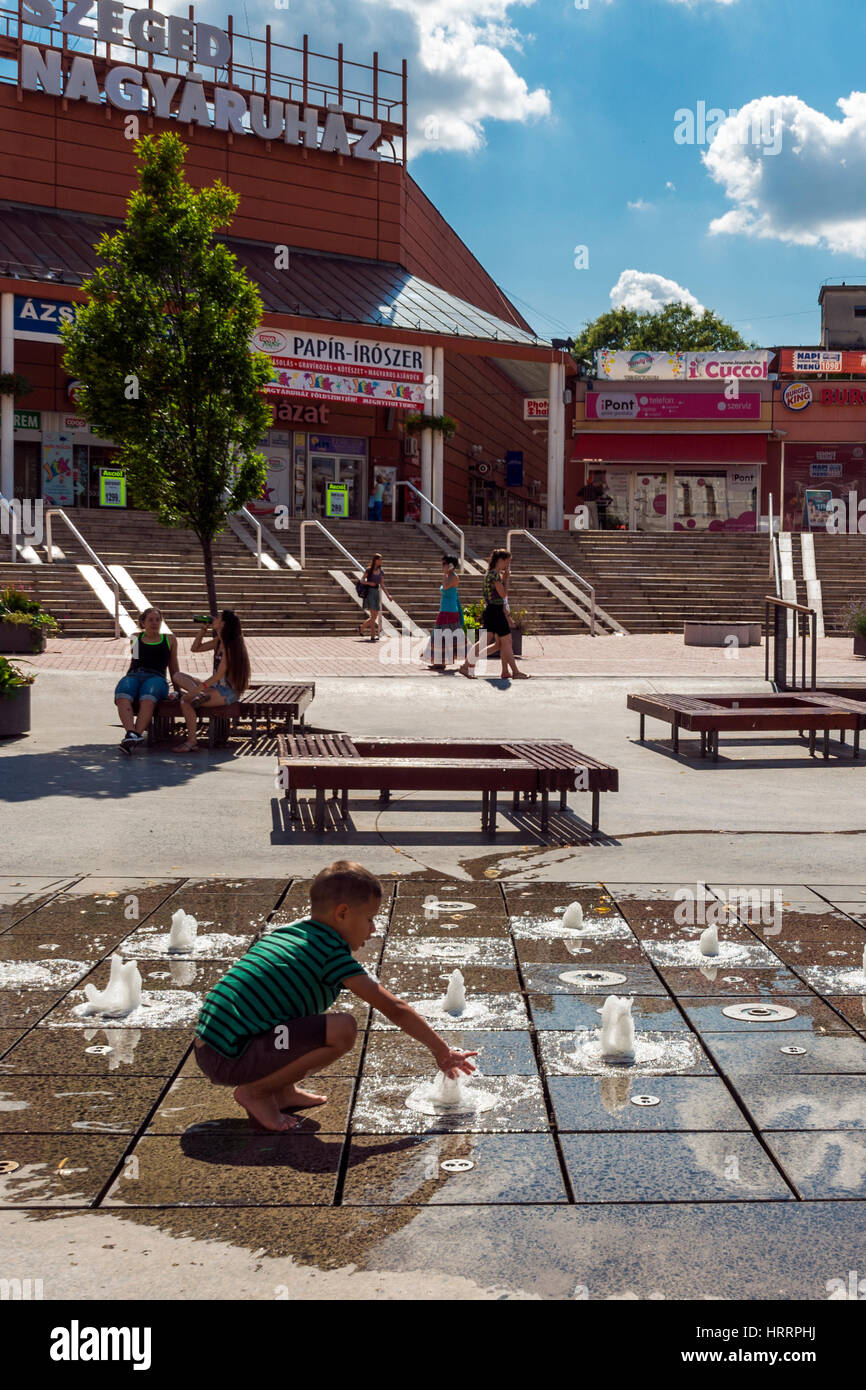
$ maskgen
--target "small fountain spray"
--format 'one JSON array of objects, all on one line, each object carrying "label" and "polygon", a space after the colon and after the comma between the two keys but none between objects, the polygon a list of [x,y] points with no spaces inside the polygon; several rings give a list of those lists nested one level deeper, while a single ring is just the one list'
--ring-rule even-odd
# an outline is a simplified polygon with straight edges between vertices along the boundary
[{"label": "small fountain spray", "polygon": [[455,969],[450,976],[446,992],[441,1003],[442,1010],[455,1016],[464,1013],[466,1005],[465,981],[460,969]]},{"label": "small fountain spray", "polygon": [[717,956],[720,952],[718,933],[718,927],[714,924],[705,929],[700,938],[699,945],[700,953],[705,956]]},{"label": "small fountain spray", "polygon": [[584,918],[582,905],[578,902],[572,902],[565,910],[562,918],[563,926],[570,930],[581,930],[583,926],[583,922]]},{"label": "small fountain spray", "polygon": [[632,1015],[633,997],[619,998],[611,994],[606,999],[601,1011],[601,1054],[606,1061],[628,1063],[634,1061],[635,1049],[635,1027]]},{"label": "small fountain spray", "polygon": [[105,990],[99,991],[94,984],[85,984],[84,989],[87,1001],[81,1011],[83,1016],[93,1013],[114,1016],[123,1015],[131,1012],[141,1005],[142,979],[135,960],[125,964],[119,954],[111,956],[109,981]]},{"label": "small fountain spray", "polygon": [[191,950],[194,946],[198,929],[198,923],[196,918],[182,909],[179,909],[172,915],[170,937],[168,949],[170,953],[177,953]]},{"label": "small fountain spray", "polygon": [[431,1086],[430,1097],[434,1104],[445,1107],[454,1107],[463,1103],[465,1099],[461,1076],[450,1078],[439,1070]]}]

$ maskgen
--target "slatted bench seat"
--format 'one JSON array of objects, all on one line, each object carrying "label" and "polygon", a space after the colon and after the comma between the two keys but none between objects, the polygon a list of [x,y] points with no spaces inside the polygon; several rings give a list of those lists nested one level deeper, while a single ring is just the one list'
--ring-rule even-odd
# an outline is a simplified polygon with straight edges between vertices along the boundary
[{"label": "slatted bench seat", "polygon": [[495,834],[498,792],[511,792],[516,806],[519,796],[542,797],[542,831],[547,831],[549,792],[559,790],[563,808],[568,790],[590,790],[593,794],[593,832],[598,828],[598,792],[618,789],[617,771],[554,740],[511,744],[479,739],[455,740],[380,738],[351,738],[343,734],[278,736],[278,765],[285,794],[290,801],[292,817],[297,817],[297,788],[310,786],[316,790],[315,827],[324,830],[325,794],[330,787],[339,798],[343,817],[348,813],[348,790],[377,789],[384,804],[395,790],[482,791],[482,830]]},{"label": "slatted bench seat", "polygon": [[640,742],[645,740],[645,719],[649,717],[671,724],[673,752],[679,753],[679,730],[683,729],[701,734],[701,757],[710,752],[714,762],[718,760],[719,732],[757,731],[764,732],[806,731],[809,735],[810,753],[814,755],[816,732],[823,731],[823,757],[830,758],[830,730],[853,731],[853,757],[859,758],[860,731],[866,726],[866,704],[827,692],[798,690],[778,693],[699,696],[655,694],[627,696],[627,707],[640,715]]},{"label": "slatted bench seat", "polygon": [[[244,720],[250,720],[253,740],[258,740],[258,721],[265,721],[267,732],[271,731],[272,721],[281,722],[286,732],[291,732],[296,721],[303,725],[306,712],[315,695],[315,684],[311,682],[288,684],[276,683],[251,685],[239,702],[224,706],[197,708],[197,716],[208,721],[208,746],[213,747],[226,745],[232,725]],[[148,745],[164,741],[171,737],[176,721],[183,718],[179,699],[168,698],[157,705],[148,733]]]}]

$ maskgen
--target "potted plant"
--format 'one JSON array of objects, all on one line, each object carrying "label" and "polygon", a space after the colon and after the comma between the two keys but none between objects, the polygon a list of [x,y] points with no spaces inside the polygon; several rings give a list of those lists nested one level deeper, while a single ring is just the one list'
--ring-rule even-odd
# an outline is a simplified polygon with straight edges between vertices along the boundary
[{"label": "potted plant", "polygon": [[845,628],[853,634],[854,641],[853,648],[853,655],[866,656],[866,602],[856,600],[852,600],[844,614]]},{"label": "potted plant", "polygon": [[46,637],[59,631],[57,620],[26,592],[10,586],[0,592],[0,652],[11,653],[31,652],[38,653],[45,649]]},{"label": "potted plant", "polygon": [[523,637],[531,634],[531,629],[528,622],[528,611],[524,608],[510,610],[511,619],[516,625],[512,632],[512,643],[514,656],[522,656],[522,645]]},{"label": "potted plant", "polygon": [[417,435],[428,429],[442,434],[444,439],[448,440],[456,431],[458,427],[458,421],[447,414],[437,415],[427,415],[420,413],[409,414],[404,423],[406,433],[410,435]]},{"label": "potted plant", "polygon": [[17,667],[8,662],[4,657],[0,657],[0,737],[10,737],[29,733],[31,719],[30,696],[30,688],[35,678],[33,675],[26,675]]}]

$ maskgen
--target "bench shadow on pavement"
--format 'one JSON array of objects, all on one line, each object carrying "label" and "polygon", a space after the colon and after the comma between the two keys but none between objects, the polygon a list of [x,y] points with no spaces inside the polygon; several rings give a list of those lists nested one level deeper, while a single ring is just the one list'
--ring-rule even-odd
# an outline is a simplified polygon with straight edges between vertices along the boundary
[{"label": "bench shadow on pavement", "polygon": [[[571,846],[616,847],[619,841],[599,830],[593,838],[590,824],[571,811],[550,810],[547,834],[541,835],[539,810],[512,809],[510,797],[499,803],[496,834],[493,838],[480,829],[480,806],[471,800],[402,800],[395,794],[386,806],[374,796],[352,798],[346,820],[341,817],[338,801],[328,796],[325,805],[325,835],[316,832],[314,820],[315,799],[298,796],[299,818],[292,821],[288,800],[280,797],[271,798],[272,826],[271,845],[296,845],[303,839],[321,843],[335,837],[344,843],[360,846],[381,844],[384,837],[390,843],[407,845],[427,845],[440,841],[450,846],[509,845],[531,841],[553,847]],[[379,811],[397,812],[386,832],[376,827],[358,829],[353,818],[353,811],[374,814]],[[402,828],[398,820],[402,813],[426,816],[424,829]],[[477,828],[454,829],[453,816],[477,816]]]},{"label": "bench shadow on pavement", "polygon": [[830,759],[823,758],[823,738],[819,736],[814,757],[809,757],[807,740],[798,738],[773,738],[771,747],[795,750],[800,756],[796,758],[768,755],[748,758],[733,758],[725,754],[735,749],[755,750],[767,746],[754,739],[729,737],[720,743],[718,761],[714,763],[711,755],[700,757],[700,739],[685,738],[681,732],[679,742],[679,751],[675,753],[670,738],[660,740],[629,738],[631,747],[650,751],[671,761],[699,770],[727,771],[749,769],[754,771],[805,769],[821,767],[866,768],[866,758],[863,747],[859,759],[853,759],[851,742],[842,745],[838,739],[830,739]]},{"label": "bench shadow on pavement", "polygon": [[180,786],[188,782],[196,775],[233,758],[232,751],[202,749],[198,754],[178,755],[165,746],[151,750],[136,749],[129,758],[119,751],[117,744],[91,743],[77,745],[42,753],[29,751],[9,754],[0,761],[0,796],[4,802],[31,802],[54,796],[68,796],[91,800],[123,799],[139,793]]}]

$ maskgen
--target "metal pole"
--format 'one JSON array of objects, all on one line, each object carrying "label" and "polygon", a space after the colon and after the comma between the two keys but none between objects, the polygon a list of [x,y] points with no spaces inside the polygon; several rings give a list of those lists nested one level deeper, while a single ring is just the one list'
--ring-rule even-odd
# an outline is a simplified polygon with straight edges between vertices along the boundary
[{"label": "metal pole", "polygon": [[783,438],[781,442],[780,492],[780,533],[784,530],[785,485],[785,450],[786,442]]}]

